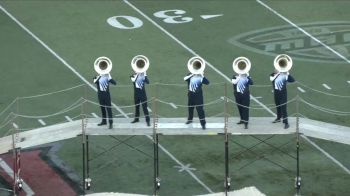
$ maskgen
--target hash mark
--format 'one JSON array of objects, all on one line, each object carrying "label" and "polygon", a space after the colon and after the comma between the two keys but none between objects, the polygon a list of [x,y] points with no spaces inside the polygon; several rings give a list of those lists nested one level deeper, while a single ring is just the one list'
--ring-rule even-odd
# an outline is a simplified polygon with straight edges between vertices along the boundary
[{"label": "hash mark", "polygon": [[300,87],[297,87],[297,88],[300,92],[305,93],[305,90]]},{"label": "hash mark", "polygon": [[68,116],[65,116],[66,119],[70,122],[74,121]]},{"label": "hash mark", "polygon": [[46,124],[42,119],[38,119],[38,122],[43,126],[47,125]]},{"label": "hash mark", "polygon": [[18,129],[19,128],[17,124],[15,123],[13,123],[13,127],[16,129]]},{"label": "hash mark", "polygon": [[331,88],[326,84],[322,84],[326,89],[331,90]]}]

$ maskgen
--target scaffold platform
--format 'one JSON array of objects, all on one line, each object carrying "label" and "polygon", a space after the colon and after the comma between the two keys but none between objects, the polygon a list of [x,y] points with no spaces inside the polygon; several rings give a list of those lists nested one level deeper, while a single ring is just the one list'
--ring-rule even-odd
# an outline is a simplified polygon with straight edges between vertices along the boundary
[{"label": "scaffold platform", "polygon": [[[131,119],[119,118],[114,119],[113,129],[110,129],[106,126],[97,126],[100,120],[96,118],[88,118],[83,120],[78,120],[44,127],[18,133],[16,141],[16,147],[24,149],[35,146],[58,141],[73,138],[83,134],[83,124],[85,127],[85,135],[151,135],[155,134],[164,135],[217,135],[225,133],[225,125],[224,118],[207,118],[206,130],[203,130],[197,119],[191,124],[185,124],[187,118],[159,118],[156,123],[152,123],[149,127],[142,120],[138,123],[130,124]],[[274,134],[291,134],[296,133],[296,117],[289,118],[290,128],[284,129],[282,123],[270,123],[275,119],[272,117],[251,117],[248,129],[244,129],[244,126],[235,124],[240,120],[237,118],[228,118],[227,125],[227,133],[230,135],[251,135]],[[308,119],[299,118],[299,129],[300,133],[308,136],[346,144],[350,144],[350,128]],[[0,154],[7,152],[13,148],[12,134],[4,137],[0,138]]]}]

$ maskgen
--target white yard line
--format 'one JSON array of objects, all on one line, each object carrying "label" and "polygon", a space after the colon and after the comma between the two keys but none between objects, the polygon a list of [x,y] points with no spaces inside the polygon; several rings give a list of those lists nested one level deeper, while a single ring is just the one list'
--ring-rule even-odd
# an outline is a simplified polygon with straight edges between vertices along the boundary
[{"label": "white yard line", "polygon": [[341,163],[327,152],[320,147],[308,138],[306,136],[302,135],[300,136],[305,139],[307,141],[317,149],[323,153],[324,155],[330,159],[340,167],[347,173],[350,174],[350,170],[347,168]]},{"label": "white yard line", "polygon": [[[80,78],[93,89],[96,91],[97,91],[96,87],[91,84],[81,75],[71,66],[64,60],[55,52],[42,41],[28,29],[13,16],[8,12],[0,5],[0,9],[5,13],[14,21],[36,40],[43,46],[58,59],[68,68]],[[213,193],[213,191],[211,191],[209,187],[208,187],[202,182],[190,171],[189,170],[190,175],[195,179],[205,188],[211,193]],[[180,161],[179,161],[161,145],[159,143],[159,147],[175,161],[175,162],[180,163]],[[125,118],[129,118],[129,116],[116,105],[113,102],[112,104]]]},{"label": "white yard line", "polygon": [[[282,15],[275,10],[264,3],[260,0],[256,0],[256,2],[257,2],[276,15],[292,26],[296,28],[303,33],[332,52],[333,53],[348,63],[350,63],[350,60],[349,60],[345,57],[315,37],[291,21],[287,18]],[[326,156],[332,160],[334,162],[339,165],[340,162],[334,158],[330,158],[331,156],[324,150],[316,144],[314,143],[310,143]],[[349,170],[345,167],[341,167],[343,168],[345,172],[350,173],[348,172]],[[311,140],[308,140],[307,137],[303,137],[306,141],[311,142]]]},{"label": "white yard line", "polygon": [[[128,1],[126,0],[123,1],[140,14],[150,22],[162,31],[180,45],[192,54],[196,56],[200,56],[199,55],[178,39],[150,18],[140,10]],[[229,78],[219,70],[207,61],[206,60],[206,64],[216,72],[224,78],[229,82],[231,82],[231,79]],[[274,116],[276,116],[277,115],[273,112],[266,106],[259,101],[254,97],[251,94],[251,99],[258,103],[259,104],[271,114]],[[211,193],[213,193],[208,186],[207,186],[196,177],[191,171],[187,171],[191,176],[197,180],[197,182],[198,182]],[[181,165],[183,165],[182,162]]]},{"label": "white yard line", "polygon": [[[7,15],[24,30],[33,38],[38,42],[45,48],[54,56],[64,65],[69,69],[76,75],[84,82],[89,86],[95,91],[97,92],[97,88],[94,86],[87,80],[77,71],[69,64],[54,51],[40,39],[33,33],[20,22],[11,14],[4,8],[0,5],[0,10],[1,10]],[[121,110],[118,106],[113,103],[112,104],[123,116],[128,118],[124,111]]]},{"label": "white yard line", "polygon": [[[1,157],[0,159],[0,167],[3,168],[3,169],[7,174],[9,176],[13,179],[13,171],[8,165]],[[23,182],[22,186],[23,185],[22,189],[25,191],[27,196],[31,196],[35,194],[34,193],[32,189],[23,181]]]},{"label": "white yard line", "polygon": [[350,84],[350,81],[348,81],[346,82]]},{"label": "white yard line", "polygon": [[[153,20],[136,7],[127,0],[125,0],[123,1],[127,4],[141,15],[150,22],[162,31],[176,42],[184,48],[189,52],[195,56],[201,56],[194,51],[178,39],[173,35],[166,30]],[[216,72],[228,81],[231,82],[231,81],[232,80],[206,60],[206,64]],[[259,104],[270,113],[275,116],[276,116],[270,109],[259,101],[253,96],[251,94],[251,99],[258,103]]]},{"label": "white yard line", "polygon": [[47,125],[46,124],[42,119],[38,119],[38,122],[43,126]]},{"label": "white yard line", "polygon": [[[21,23],[0,5],[0,9],[5,13],[23,29],[29,34],[59,60],[68,68],[93,89],[97,91],[96,87],[94,86],[90,83],[71,66],[64,60],[55,52],[36,36]],[[199,55],[193,51],[193,50],[189,48],[175,37],[160,26],[146,15],[126,0],[123,1],[126,3],[135,10],[160,29],[169,36],[186,49],[194,55]],[[183,164],[179,161],[170,153],[163,147],[160,145],[158,146],[176,162],[180,165],[184,166],[184,164]],[[190,171],[187,172],[198,182],[211,193],[214,193]],[[270,113],[274,116],[276,116],[272,111],[263,104],[256,99],[255,97],[251,96],[251,99],[255,101],[263,107]],[[230,81],[230,79],[220,71],[213,66],[208,62],[207,61],[208,66],[212,68],[215,71],[222,76],[227,80]],[[128,115],[124,112],[117,106],[113,103],[113,105],[125,118],[129,118]],[[342,58],[348,62],[350,62],[344,57]],[[153,139],[149,136],[146,136],[151,139]]]},{"label": "white yard line", "polygon": [[344,56],[336,51],[332,48],[321,41],[303,29],[291,21],[287,18],[282,15],[272,8],[268,6],[268,5],[264,3],[260,0],[256,0],[257,2],[266,8],[292,26],[296,28],[303,33],[315,41],[323,46],[327,49],[329,50],[336,55],[348,63],[350,63],[350,60],[348,59]]},{"label": "white yard line", "polygon": [[331,90],[331,86],[330,88],[327,84],[322,84],[322,86],[329,90]]},{"label": "white yard line", "polygon": [[[136,7],[132,4],[126,0],[123,1],[127,4],[140,14],[150,22],[162,31],[180,45],[192,54],[195,55],[199,56],[199,55],[178,39],[166,30],[153,20]],[[333,52],[334,53],[338,56],[343,59],[347,62],[350,63],[350,61],[346,58],[333,49],[328,46],[304,30],[299,27],[283,16],[259,0],[256,1],[286,21],[293,26],[297,28],[305,34],[312,38],[314,40]],[[267,111],[274,116],[276,116],[276,114],[269,108],[258,100],[253,96],[251,94],[251,99],[253,100],[260,105]],[[230,82],[231,80],[224,74],[211,64],[207,61],[206,61],[208,66],[211,68],[220,75]]]},{"label": "white yard line", "polygon": [[306,91],[300,87],[297,87],[297,88],[300,92],[305,93]]},{"label": "white yard line", "polygon": [[[210,193],[214,193],[211,189],[200,180],[191,170],[186,170],[187,174],[188,173],[200,184]],[[182,167],[185,167],[185,165],[181,162],[173,155],[162,146],[160,144],[159,146],[163,151],[164,152],[179,165]],[[147,137],[153,141],[152,137],[147,135]]]}]

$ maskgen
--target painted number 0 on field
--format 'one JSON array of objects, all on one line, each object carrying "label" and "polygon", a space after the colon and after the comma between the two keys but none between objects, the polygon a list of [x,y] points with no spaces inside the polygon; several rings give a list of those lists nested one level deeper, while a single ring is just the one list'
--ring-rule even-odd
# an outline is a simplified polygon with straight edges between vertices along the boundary
[{"label": "painted number 0 on field", "polygon": [[[135,17],[131,16],[114,16],[107,19],[107,23],[114,27],[122,29],[133,29],[141,27],[143,24],[143,22],[139,19]],[[119,21],[122,19],[125,21],[123,23]],[[122,24],[124,23],[129,23],[127,24]]]},{"label": "painted number 0 on field", "polygon": [[[173,24],[185,23],[190,22],[194,19],[190,17],[183,17],[183,16],[186,12],[187,11],[174,9],[175,10],[166,10],[155,12],[153,15],[156,17],[163,19],[163,22]],[[138,18],[131,16],[114,16],[107,19],[107,23],[112,26],[121,29],[133,29],[140,28],[143,24],[142,20]],[[167,15],[170,14],[172,15]]]}]

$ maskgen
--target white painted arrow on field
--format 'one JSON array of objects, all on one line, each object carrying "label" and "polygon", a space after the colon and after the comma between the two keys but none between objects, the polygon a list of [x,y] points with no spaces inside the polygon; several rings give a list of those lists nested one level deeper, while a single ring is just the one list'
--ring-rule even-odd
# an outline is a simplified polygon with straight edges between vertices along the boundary
[{"label": "white painted arrow on field", "polygon": [[208,19],[218,17],[223,16],[223,14],[219,14],[215,15],[201,15],[200,17],[204,19]]}]

